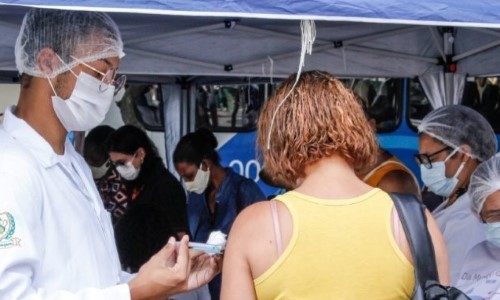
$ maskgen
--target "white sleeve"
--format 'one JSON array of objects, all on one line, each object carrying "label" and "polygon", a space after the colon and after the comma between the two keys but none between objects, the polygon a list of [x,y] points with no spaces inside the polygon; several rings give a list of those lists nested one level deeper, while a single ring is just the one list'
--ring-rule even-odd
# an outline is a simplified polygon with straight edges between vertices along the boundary
[{"label": "white sleeve", "polygon": [[43,190],[41,183],[37,176],[36,168],[30,167],[25,163],[19,162],[23,167],[18,165],[16,169],[8,168],[11,172],[0,169],[0,299],[39,300],[107,300],[111,299],[122,300],[130,300],[130,292],[127,284],[122,284],[102,289],[90,288],[73,293],[62,290],[58,291],[39,289],[34,288],[34,282],[40,263],[40,258],[43,251],[43,231],[41,218],[42,206],[41,197]]}]

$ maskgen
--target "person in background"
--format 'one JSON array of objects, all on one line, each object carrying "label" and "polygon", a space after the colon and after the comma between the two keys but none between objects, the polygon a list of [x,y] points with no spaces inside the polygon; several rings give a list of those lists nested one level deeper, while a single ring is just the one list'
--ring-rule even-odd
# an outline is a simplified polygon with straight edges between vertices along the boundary
[{"label": "person in background", "polygon": [[90,131],[85,138],[83,153],[84,159],[90,167],[92,174],[94,180],[105,207],[110,213],[112,217],[112,222],[114,226],[125,212],[128,201],[128,197],[127,188],[124,181],[116,170],[109,158],[107,142],[112,133],[116,130],[111,127],[106,125],[102,125],[94,128]]},{"label": "person in background", "polygon": [[458,280],[457,287],[468,294],[472,299],[495,299],[500,296],[500,157],[493,157],[478,166],[471,177],[468,192],[472,202],[472,208],[486,226],[483,228],[486,232],[486,240],[476,245],[468,252]]},{"label": "person in background", "polygon": [[[267,202],[259,202],[245,209],[237,218],[230,232],[224,256],[222,292],[223,299],[410,299],[415,283],[410,249],[392,200],[386,192],[368,185],[356,176],[355,168],[373,162],[377,147],[373,130],[369,127],[360,105],[352,93],[330,74],[322,71],[307,71],[296,81],[296,75],[291,75],[265,104],[258,123],[258,145],[266,165],[278,178],[283,178],[294,189]],[[441,234],[431,215],[427,212],[427,219],[436,255],[440,281],[445,285],[448,281],[447,256]]]},{"label": "person in background", "polygon": [[134,277],[121,272],[109,214],[104,208],[92,178],[89,167],[66,138],[69,131],[87,131],[102,122],[116,92],[124,85],[125,77],[116,75],[121,59],[124,55],[121,35],[115,22],[105,13],[33,8],[25,14],[15,46],[16,67],[20,75],[20,93],[17,105],[6,109],[3,123],[0,127],[0,186],[2,193],[0,200],[0,294],[2,299],[36,299],[121,300],[160,299],[204,284],[217,273],[218,257],[199,256],[189,252],[187,235],[176,247],[174,238],[164,242],[161,250],[145,263]]},{"label": "person in background", "polygon": [[188,232],[187,225],[186,196],[181,184],[166,168],[153,143],[143,130],[132,125],[124,125],[110,135],[108,143],[108,151],[111,162],[126,183],[129,197],[129,201],[125,213],[115,226],[115,237],[123,269],[132,272],[137,272],[142,264],[162,247],[169,236],[175,236],[179,239]]},{"label": "person in background", "polygon": [[[356,170],[357,176],[370,186],[377,187],[387,192],[410,193],[415,195],[420,198],[420,190],[418,182],[412,171],[407,167],[395,156],[388,151],[379,146],[376,150],[376,159],[372,164],[361,166]],[[362,107],[371,129],[376,133],[377,127],[376,119],[371,114],[365,103],[360,97],[356,95]]]},{"label": "person in background", "polygon": [[487,160],[495,154],[497,149],[497,141],[493,130],[486,119],[480,114],[472,109],[462,105],[447,105],[432,111],[426,115],[418,127],[419,137],[419,153],[415,157],[420,166],[422,180],[425,186],[432,192],[447,199],[432,212],[444,236],[450,257],[450,266],[451,284],[455,286],[459,278],[459,274],[465,262],[465,257],[472,247],[485,240],[485,233],[480,220],[471,210],[471,200],[467,191],[470,181],[470,177],[480,162]]},{"label": "person in background", "polygon": [[[204,128],[200,128],[196,132],[187,134],[181,138],[174,151],[173,158],[176,170],[182,178],[189,192],[188,203],[188,218],[190,232],[194,242],[206,242],[211,231],[221,231],[227,235],[236,217],[245,207],[258,201],[267,200],[255,182],[236,173],[230,168],[224,168],[220,163],[220,158],[216,150],[217,141],[212,132]],[[213,300],[219,299],[220,289],[220,278],[216,277],[209,285]]]}]

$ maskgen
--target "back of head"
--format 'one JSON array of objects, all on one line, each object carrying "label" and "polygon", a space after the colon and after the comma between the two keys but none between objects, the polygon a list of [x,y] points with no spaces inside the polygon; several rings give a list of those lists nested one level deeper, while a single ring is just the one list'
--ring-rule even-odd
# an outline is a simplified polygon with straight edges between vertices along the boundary
[{"label": "back of head", "polygon": [[174,151],[173,156],[174,163],[187,162],[199,166],[203,159],[208,159],[219,166],[220,162],[220,159],[216,149],[218,145],[217,139],[211,131],[205,128],[198,128],[195,132],[187,134],[180,139]]},{"label": "back of head", "polygon": [[[34,8],[25,15],[15,46],[15,52],[16,64],[19,74],[26,74],[38,77],[48,77],[52,78],[74,67],[80,63],[72,58],[74,57],[84,62],[90,62],[105,58],[117,56],[120,58],[124,56],[122,39],[116,24],[107,14],[100,12],[66,11]],[[49,75],[38,68],[39,52],[45,48],[49,48],[59,56],[65,64],[61,64],[52,67],[52,71]]]},{"label": "back of head", "polygon": [[115,130],[112,127],[105,125],[94,127],[85,138],[84,146],[83,151],[83,155],[85,159],[89,164],[94,165],[98,165],[103,163],[108,159],[107,144],[108,140],[111,135]]},{"label": "back of head", "polygon": [[[295,74],[289,77],[265,104],[258,123],[258,144],[263,156],[266,166],[272,170],[276,175],[291,183],[295,183],[297,178],[303,177],[306,166],[316,162],[321,159],[336,155],[342,158],[353,167],[358,167],[373,162],[377,147],[374,134],[367,121],[360,104],[352,93],[338,80],[328,73],[320,71],[311,71],[301,74],[297,84],[286,100],[279,106],[282,101],[291,89],[295,81]],[[274,123],[271,128],[274,113]],[[268,141],[270,146],[268,150]]]},{"label": "back of head", "polygon": [[500,157],[493,157],[488,160],[484,162],[479,165],[471,176],[470,183],[468,191],[470,195],[472,202],[472,206],[476,213],[480,214],[487,197],[493,193],[500,190]]},{"label": "back of head", "polygon": [[492,128],[486,119],[479,113],[468,107],[461,105],[447,105],[432,111],[425,116],[418,128],[419,133],[424,133],[455,149],[465,144],[471,147],[471,153],[468,154],[474,159],[485,161],[494,155],[497,150],[497,142],[495,134]]},{"label": "back of head", "polygon": [[108,152],[117,152],[125,154],[132,155],[136,153],[138,149],[142,147],[145,151],[146,155],[145,162],[150,158],[154,158],[158,157],[158,152],[155,146],[144,131],[141,129],[132,125],[124,125],[115,131],[110,137],[108,145]]}]

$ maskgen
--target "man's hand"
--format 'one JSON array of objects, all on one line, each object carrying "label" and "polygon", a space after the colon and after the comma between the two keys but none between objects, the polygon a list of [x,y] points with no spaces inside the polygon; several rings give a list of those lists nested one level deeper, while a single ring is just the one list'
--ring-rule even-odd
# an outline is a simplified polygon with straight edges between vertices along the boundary
[{"label": "man's hand", "polygon": [[176,248],[175,238],[171,237],[165,247],[164,247],[147,262],[141,267],[136,277],[129,282],[129,286],[132,300],[155,299],[164,299],[169,296],[197,288],[207,283],[220,271],[218,267],[220,261],[220,257],[211,257],[205,254],[190,254],[188,247],[188,236],[184,236]]}]

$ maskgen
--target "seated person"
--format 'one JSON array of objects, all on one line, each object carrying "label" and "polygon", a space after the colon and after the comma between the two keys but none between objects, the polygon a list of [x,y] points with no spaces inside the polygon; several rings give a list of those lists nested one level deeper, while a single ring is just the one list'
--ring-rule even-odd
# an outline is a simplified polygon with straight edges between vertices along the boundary
[{"label": "seated person", "polygon": [[[410,169],[405,166],[401,161],[389,152],[379,146],[377,152],[375,159],[372,163],[356,169],[357,176],[370,186],[377,187],[387,192],[413,193],[420,198],[420,191],[418,182],[415,176]],[[361,105],[368,120],[368,122],[373,131],[376,132],[376,120],[369,112],[364,101],[360,100]]]},{"label": "seated person", "polygon": [[102,125],[96,127],[89,132],[85,138],[84,143],[83,155],[92,172],[92,176],[95,182],[100,195],[103,201],[104,207],[109,211],[112,216],[113,225],[117,224],[116,223],[125,212],[129,198],[127,194],[127,190],[124,181],[114,167],[110,162],[106,143],[111,134],[116,130],[111,127],[106,125]]},{"label": "seated person", "polygon": [[472,208],[486,225],[485,229],[486,233],[486,240],[478,244],[469,251],[467,255],[461,271],[457,287],[466,293],[473,299],[498,299],[500,296],[500,157],[493,157],[479,165],[471,177],[470,187],[468,191],[472,201]]}]

